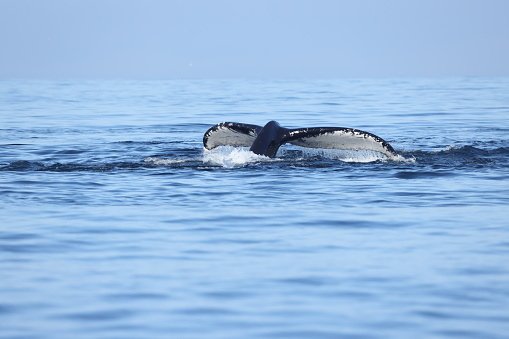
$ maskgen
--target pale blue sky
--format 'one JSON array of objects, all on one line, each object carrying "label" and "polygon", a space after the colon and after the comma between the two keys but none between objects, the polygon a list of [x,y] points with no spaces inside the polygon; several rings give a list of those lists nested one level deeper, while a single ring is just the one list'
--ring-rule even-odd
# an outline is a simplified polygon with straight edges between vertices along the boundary
[{"label": "pale blue sky", "polygon": [[503,0],[185,0],[0,0],[0,78],[279,78],[368,77],[509,76],[509,0]]}]

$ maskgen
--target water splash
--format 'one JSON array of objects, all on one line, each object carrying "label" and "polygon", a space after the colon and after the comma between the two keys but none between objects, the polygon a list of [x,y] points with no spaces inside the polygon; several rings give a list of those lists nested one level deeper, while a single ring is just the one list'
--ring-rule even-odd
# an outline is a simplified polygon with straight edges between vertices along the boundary
[{"label": "water splash", "polygon": [[333,160],[338,160],[344,162],[362,163],[366,163],[380,161],[390,161],[399,162],[414,163],[416,158],[406,158],[402,155],[398,155],[389,157],[381,153],[375,151],[365,150],[357,150],[359,151],[351,150],[323,149],[310,149],[306,148],[301,150],[303,157],[316,157]]},{"label": "water splash", "polygon": [[204,150],[202,162],[206,164],[220,166],[227,168],[241,167],[251,163],[279,161],[281,160],[255,154],[246,148],[235,147],[231,146],[221,146],[210,150]]},{"label": "water splash", "polygon": [[388,161],[414,163],[416,158],[406,158],[400,155],[389,157],[378,152],[366,150],[358,151],[337,150],[329,149],[320,149],[298,148],[298,151],[293,150],[279,150],[277,158],[271,158],[264,156],[255,154],[246,148],[235,147],[231,146],[222,146],[209,150],[204,150],[202,162],[206,164],[225,167],[226,168],[241,167],[251,163],[269,162],[288,161],[315,158],[319,158],[347,162],[366,163],[380,161]]}]

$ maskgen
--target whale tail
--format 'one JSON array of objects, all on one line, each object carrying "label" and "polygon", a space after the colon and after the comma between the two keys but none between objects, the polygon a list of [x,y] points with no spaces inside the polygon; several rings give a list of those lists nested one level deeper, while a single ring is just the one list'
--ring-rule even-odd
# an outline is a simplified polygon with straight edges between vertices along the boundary
[{"label": "whale tail", "polygon": [[271,121],[264,126],[227,122],[220,123],[212,127],[204,134],[203,141],[204,147],[209,150],[219,146],[229,145],[237,147],[249,147],[254,153],[271,157],[275,156],[280,146],[287,143],[303,147],[330,149],[353,150],[370,150],[378,152],[390,157],[398,156],[391,145],[380,137],[371,133],[356,129],[339,127],[320,127],[289,129],[281,127],[277,122]]}]

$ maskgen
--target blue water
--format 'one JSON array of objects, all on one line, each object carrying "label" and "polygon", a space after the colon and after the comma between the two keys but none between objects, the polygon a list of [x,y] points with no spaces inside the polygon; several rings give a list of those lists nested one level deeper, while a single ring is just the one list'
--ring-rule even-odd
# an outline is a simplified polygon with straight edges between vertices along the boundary
[{"label": "blue water", "polygon": [[[508,338],[509,328],[509,78],[458,78],[452,79],[292,80],[61,81],[0,81],[0,338],[406,338]],[[289,128],[321,126],[353,127],[375,133],[392,144],[402,159],[391,161],[375,153],[308,150],[284,145],[275,160],[256,156],[246,150],[224,147],[204,153],[202,134],[217,122],[234,121],[262,125],[272,119]]]}]

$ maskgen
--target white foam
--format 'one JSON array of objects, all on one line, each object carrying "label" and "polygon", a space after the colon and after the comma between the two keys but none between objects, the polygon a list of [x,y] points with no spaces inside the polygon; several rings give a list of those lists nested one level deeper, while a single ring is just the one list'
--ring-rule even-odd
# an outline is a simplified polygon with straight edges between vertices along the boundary
[{"label": "white foam", "polygon": [[415,162],[415,159],[407,159],[400,155],[392,156],[387,156],[381,153],[376,151],[366,150],[355,150],[357,151],[349,150],[323,149],[302,149],[304,155],[309,156],[319,156],[327,159],[331,159],[346,162],[365,163],[379,161],[411,162],[411,163]]},{"label": "white foam", "polygon": [[438,152],[436,153],[444,151],[445,152],[453,150],[459,150],[463,148],[465,146],[463,145],[450,145],[448,146],[447,146],[442,150],[435,151]]},{"label": "white foam", "polygon": [[260,162],[277,161],[276,159],[272,159],[268,157],[256,154],[250,151],[246,148],[237,147],[229,146],[220,146],[210,150],[204,149],[203,158],[202,160],[204,163],[221,166],[227,168],[231,168],[245,166],[246,164]]},{"label": "white foam", "polygon": [[172,158],[174,159],[166,158],[148,157],[144,159],[144,162],[151,163],[155,165],[161,165],[165,166],[177,164],[181,164],[190,161],[190,159],[186,159]]},{"label": "white foam", "polygon": [[399,155],[388,158],[388,160],[396,162],[411,163],[416,163],[416,158],[414,157],[410,158],[406,158],[401,155],[397,154]]},{"label": "white foam", "polygon": [[363,150],[357,151],[343,150],[325,149],[299,148],[302,152],[302,157],[296,158],[285,156],[285,150],[280,150],[277,158],[271,158],[251,152],[248,148],[228,146],[220,146],[210,150],[204,149],[203,154],[201,158],[169,158],[147,157],[142,161],[160,166],[170,166],[192,162],[201,161],[205,164],[229,168],[242,167],[251,163],[286,161],[300,161],[306,158],[318,157],[346,162],[359,163],[365,163],[379,161],[388,161],[412,163],[416,162],[415,158],[406,158],[400,155],[390,157],[375,151]]}]

